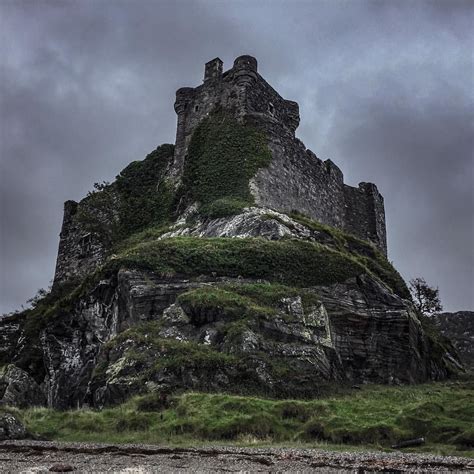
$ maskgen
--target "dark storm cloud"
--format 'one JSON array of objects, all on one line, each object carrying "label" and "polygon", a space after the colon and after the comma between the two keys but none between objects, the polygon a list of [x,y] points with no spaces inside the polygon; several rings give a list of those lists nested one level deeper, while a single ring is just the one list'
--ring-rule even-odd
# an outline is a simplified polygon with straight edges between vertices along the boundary
[{"label": "dark storm cloud", "polygon": [[228,68],[235,57],[245,53],[257,56],[261,73],[286,97],[300,102],[302,121],[298,135],[322,158],[331,158],[341,167],[349,184],[374,180],[385,197],[390,257],[406,277],[422,275],[439,287],[447,309],[472,308],[473,166],[472,2],[456,1],[395,2],[387,1],[362,2],[204,1],[4,1],[0,4],[1,54],[1,253],[1,311],[12,310],[52,278],[64,199],[80,199],[95,181],[110,180],[130,161],[140,159],[160,143],[174,141],[175,121],[173,101],[176,88],[200,83],[204,62],[218,55]]}]

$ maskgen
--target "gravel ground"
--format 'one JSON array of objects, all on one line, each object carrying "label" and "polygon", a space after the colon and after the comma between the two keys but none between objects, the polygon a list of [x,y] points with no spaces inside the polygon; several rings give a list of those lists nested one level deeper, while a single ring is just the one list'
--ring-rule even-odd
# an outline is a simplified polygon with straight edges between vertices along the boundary
[{"label": "gravel ground", "polygon": [[33,473],[74,471],[75,472],[114,472],[118,473],[191,472],[316,472],[321,473],[406,472],[474,472],[474,460],[466,458],[416,454],[367,452],[350,453],[346,452],[334,452],[312,449],[217,447],[194,448],[173,448],[149,445],[116,445],[81,443],[68,443],[33,441],[0,441],[0,473]]}]

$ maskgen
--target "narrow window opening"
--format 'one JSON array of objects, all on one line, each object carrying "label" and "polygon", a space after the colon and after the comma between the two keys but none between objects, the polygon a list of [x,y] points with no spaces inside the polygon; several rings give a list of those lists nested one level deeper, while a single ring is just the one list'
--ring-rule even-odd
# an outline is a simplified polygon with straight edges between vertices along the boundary
[{"label": "narrow window opening", "polygon": [[195,111],[196,113],[199,109],[199,107],[197,104],[195,107]]}]

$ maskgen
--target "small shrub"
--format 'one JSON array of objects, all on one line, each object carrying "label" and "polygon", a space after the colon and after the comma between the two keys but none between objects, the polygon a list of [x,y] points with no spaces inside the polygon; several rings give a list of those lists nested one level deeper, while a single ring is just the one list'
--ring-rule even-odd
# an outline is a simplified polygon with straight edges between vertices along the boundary
[{"label": "small shrub", "polygon": [[148,430],[151,424],[151,420],[146,413],[131,412],[119,413],[118,419],[115,422],[115,428],[118,432],[131,431],[144,431]]},{"label": "small shrub", "polygon": [[303,403],[295,401],[284,401],[278,405],[280,416],[284,419],[295,419],[301,422],[307,422],[311,415],[311,410],[308,404]]},{"label": "small shrub", "polygon": [[152,412],[161,411],[169,408],[170,404],[169,395],[165,392],[161,392],[157,393],[155,392],[153,393],[138,397],[136,401],[136,409],[140,412]]}]

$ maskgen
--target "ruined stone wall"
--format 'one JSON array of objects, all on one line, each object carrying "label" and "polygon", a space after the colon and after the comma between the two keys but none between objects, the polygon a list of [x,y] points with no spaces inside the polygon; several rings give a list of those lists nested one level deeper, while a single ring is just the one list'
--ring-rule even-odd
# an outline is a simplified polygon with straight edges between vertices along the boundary
[{"label": "ruined stone wall", "polygon": [[384,204],[383,197],[378,191],[376,186],[371,183],[360,183],[358,189],[344,184],[345,212],[345,216],[343,229],[366,240],[372,241],[382,250],[384,254],[387,254],[386,234]]},{"label": "ruined stone wall", "polygon": [[80,203],[70,200],[65,202],[64,207],[64,214],[60,237],[55,273],[53,287],[72,278],[77,278],[85,275],[95,270],[103,260],[105,254],[105,250],[102,244],[94,234],[83,229],[77,218],[77,213]]}]

